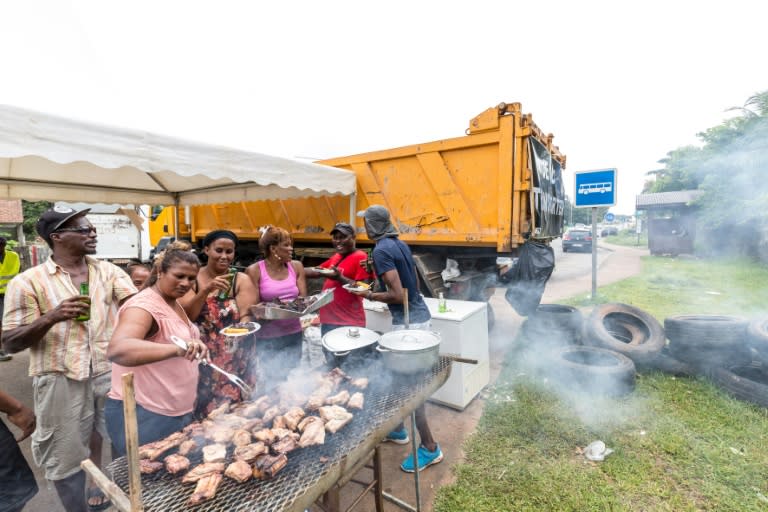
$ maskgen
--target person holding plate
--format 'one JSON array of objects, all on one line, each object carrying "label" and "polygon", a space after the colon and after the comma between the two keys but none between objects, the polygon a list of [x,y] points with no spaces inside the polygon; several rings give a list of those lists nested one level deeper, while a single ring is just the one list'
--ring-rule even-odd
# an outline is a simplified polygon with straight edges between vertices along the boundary
[{"label": "person holding plate", "polygon": [[[203,239],[203,253],[208,259],[198,274],[196,283],[180,301],[188,314],[199,328],[201,338],[207,347],[210,361],[226,371],[237,375],[253,387],[256,381],[256,346],[254,336],[227,336],[226,329],[235,326],[256,329],[258,325],[253,323],[249,308],[257,299],[256,289],[248,276],[232,268],[239,239],[232,231],[218,230],[209,233]],[[242,396],[241,390],[220,373],[214,371],[208,366],[201,366],[198,384],[198,397],[194,416],[201,419],[224,402],[240,402],[251,397]]]},{"label": "person holding plate", "polygon": [[367,254],[363,251],[356,248],[356,237],[355,228],[348,223],[338,222],[331,231],[333,245],[337,252],[327,260],[315,268],[306,269],[306,277],[326,277],[322,290],[334,289],[334,300],[319,310],[319,316],[322,336],[334,329],[344,326],[366,327],[366,320],[362,297],[350,293],[347,289],[368,289],[368,282],[373,276],[360,263],[367,259]]}]

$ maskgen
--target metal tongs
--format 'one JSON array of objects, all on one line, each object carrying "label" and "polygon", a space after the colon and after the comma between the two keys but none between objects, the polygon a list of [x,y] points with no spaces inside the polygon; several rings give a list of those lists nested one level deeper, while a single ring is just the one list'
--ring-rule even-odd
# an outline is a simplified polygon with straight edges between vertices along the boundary
[{"label": "metal tongs", "polygon": [[[208,366],[224,375],[225,377],[242,391],[244,395],[250,398],[254,390],[244,381],[239,377],[222,369],[204,358],[199,360],[199,363]],[[173,343],[184,350],[188,350],[188,345],[186,341],[173,334],[170,338]]]}]

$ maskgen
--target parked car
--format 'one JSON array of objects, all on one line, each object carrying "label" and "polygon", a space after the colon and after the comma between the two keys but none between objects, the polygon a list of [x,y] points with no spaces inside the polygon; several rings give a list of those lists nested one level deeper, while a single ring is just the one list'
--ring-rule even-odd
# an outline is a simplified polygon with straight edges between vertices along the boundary
[{"label": "parked car", "polygon": [[562,246],[563,252],[567,252],[570,250],[582,250],[591,252],[592,248],[592,235],[590,230],[584,229],[571,228],[567,230],[562,239]]},{"label": "parked car", "polygon": [[618,230],[616,227],[612,226],[606,226],[601,230],[600,235],[601,237],[612,236],[617,236],[618,234]]},{"label": "parked car", "polygon": [[158,242],[157,246],[152,248],[149,253],[149,258],[150,262],[153,262],[156,255],[163,251],[167,245],[175,240],[175,237],[170,236],[166,236],[161,238]]}]

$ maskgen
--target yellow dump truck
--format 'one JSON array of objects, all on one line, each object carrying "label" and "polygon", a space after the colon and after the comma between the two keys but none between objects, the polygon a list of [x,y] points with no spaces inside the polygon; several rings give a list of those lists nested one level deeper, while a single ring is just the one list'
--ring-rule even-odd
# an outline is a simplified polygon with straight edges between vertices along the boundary
[{"label": "yellow dump truck", "polygon": [[[542,132],[534,123],[531,115],[523,113],[520,103],[503,103],[472,118],[464,136],[326,160],[317,162],[355,172],[358,192],[350,197],[331,197],[219,204],[188,208],[179,212],[180,237],[199,242],[212,229],[230,229],[243,241],[239,259],[243,265],[258,256],[256,246],[260,227],[271,224],[286,228],[293,236],[297,256],[311,263],[332,253],[329,232],[337,221],[350,221],[351,213],[373,204],[381,204],[388,208],[403,240],[412,247],[423,282],[425,294],[436,296],[442,290],[447,297],[473,300],[486,299],[492,291],[499,257],[514,257],[519,247],[529,239],[548,242],[562,234],[564,202],[562,173],[566,158],[553,143],[553,135]],[[153,236],[172,235],[173,209],[167,209],[154,221]],[[445,283],[441,275],[449,259],[456,261],[461,274]],[[361,219],[354,218],[358,231],[358,247],[372,246],[365,235]]]}]

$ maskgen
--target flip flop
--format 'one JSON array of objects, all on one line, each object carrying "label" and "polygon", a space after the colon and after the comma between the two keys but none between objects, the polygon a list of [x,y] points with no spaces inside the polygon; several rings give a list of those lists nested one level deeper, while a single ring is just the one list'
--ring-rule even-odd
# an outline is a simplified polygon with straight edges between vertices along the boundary
[{"label": "flip flop", "polygon": [[95,512],[102,511],[107,509],[111,506],[111,502],[103,493],[100,488],[89,488],[87,491],[87,500],[89,501],[93,498],[101,498],[102,502],[100,504],[94,505],[87,503],[90,511]]}]

